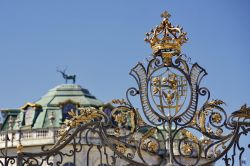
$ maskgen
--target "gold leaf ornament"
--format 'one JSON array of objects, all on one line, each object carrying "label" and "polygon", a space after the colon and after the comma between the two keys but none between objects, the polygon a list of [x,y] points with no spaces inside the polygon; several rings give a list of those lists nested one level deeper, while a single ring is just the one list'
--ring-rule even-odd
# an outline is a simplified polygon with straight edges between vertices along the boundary
[{"label": "gold leaf ornament", "polygon": [[191,153],[193,148],[191,144],[185,143],[184,143],[181,148],[184,153],[186,154],[190,154]]},{"label": "gold leaf ornament", "polygon": [[159,88],[158,87],[154,87],[153,90],[153,94],[155,95],[159,92]]},{"label": "gold leaf ornament", "polygon": [[205,122],[206,120],[206,116],[204,112],[202,111],[201,111],[199,120],[200,126],[202,132],[206,132]]},{"label": "gold leaf ornament", "polygon": [[126,146],[122,144],[116,144],[116,150],[121,153],[124,154],[127,150]]},{"label": "gold leaf ornament", "polygon": [[218,124],[221,122],[222,118],[221,114],[216,112],[217,113],[213,113],[212,116],[212,121]]},{"label": "gold leaf ornament", "polygon": [[189,131],[185,129],[184,128],[181,132],[183,135],[184,136],[191,140],[195,143],[198,144],[199,142],[198,138],[195,136]]},{"label": "gold leaf ornament", "polygon": [[158,77],[154,77],[153,80],[153,85],[159,85],[160,83],[160,78]]}]

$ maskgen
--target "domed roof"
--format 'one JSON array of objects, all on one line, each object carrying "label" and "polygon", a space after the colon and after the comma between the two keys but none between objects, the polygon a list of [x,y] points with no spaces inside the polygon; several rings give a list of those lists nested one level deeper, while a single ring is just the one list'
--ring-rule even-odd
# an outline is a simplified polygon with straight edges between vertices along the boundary
[{"label": "domed roof", "polygon": [[73,103],[77,105],[79,107],[86,107],[90,106],[95,107],[99,107],[103,105],[103,103],[94,96],[86,89],[82,88],[80,85],[72,84],[61,84],[63,85],[59,85],[54,88],[50,90],[39,100],[34,103],[41,105],[43,110],[40,113],[34,123],[33,129],[34,128],[47,128],[51,127],[50,116],[53,114],[55,118],[53,124],[54,127],[59,127],[63,121],[63,117],[65,113],[68,114],[60,107],[66,103]]},{"label": "domed roof", "polygon": [[104,104],[94,96],[86,89],[82,88],[80,85],[72,84],[61,84],[63,85],[59,85],[54,88],[50,90],[39,100],[34,103],[41,105],[43,107],[59,106],[60,104],[70,100],[71,101],[73,101],[81,106],[89,106],[98,107]]},{"label": "domed roof", "polygon": [[[67,116],[69,111],[73,108],[84,107],[89,107],[89,106],[98,108],[104,105],[103,103],[94,96],[86,89],[82,88],[80,85],[72,84],[63,84],[55,87],[56,88],[51,89],[43,96],[40,99],[33,103],[28,103],[24,105],[26,106],[21,107],[15,115],[14,118],[19,119],[22,125],[22,129],[36,129],[56,127],[60,127],[62,123]],[[7,128],[8,123],[7,122],[9,117],[6,117],[2,129]],[[14,125],[14,130],[18,130],[18,125],[16,122]],[[52,115],[53,117],[53,124],[51,120]],[[5,110],[8,112],[14,112],[9,110]]]}]

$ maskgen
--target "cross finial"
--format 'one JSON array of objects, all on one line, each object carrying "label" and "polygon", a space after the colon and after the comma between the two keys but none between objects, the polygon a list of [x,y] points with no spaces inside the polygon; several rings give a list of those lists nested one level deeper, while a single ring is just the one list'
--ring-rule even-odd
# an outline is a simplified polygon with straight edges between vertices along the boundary
[{"label": "cross finial", "polygon": [[167,19],[171,17],[171,15],[166,11],[164,11],[161,15],[161,17]]}]

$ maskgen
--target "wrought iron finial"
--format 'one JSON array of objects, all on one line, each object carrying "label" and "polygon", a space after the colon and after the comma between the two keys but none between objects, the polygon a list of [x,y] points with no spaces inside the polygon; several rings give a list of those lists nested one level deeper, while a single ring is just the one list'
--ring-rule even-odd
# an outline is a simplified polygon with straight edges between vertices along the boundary
[{"label": "wrought iron finial", "polygon": [[181,48],[182,44],[186,43],[188,39],[186,37],[187,32],[183,32],[183,28],[182,28],[178,25],[179,26],[174,27],[168,19],[172,16],[166,11],[164,11],[161,15],[162,19],[163,18],[162,22],[153,29],[148,33],[146,33],[146,36],[145,41],[149,43],[150,44],[153,51],[153,55],[155,56],[160,55],[166,58],[171,58],[172,56],[179,55],[181,51]]},{"label": "wrought iron finial", "polygon": [[22,153],[23,151],[23,145],[20,143],[18,143],[16,149],[17,147],[17,153]]}]

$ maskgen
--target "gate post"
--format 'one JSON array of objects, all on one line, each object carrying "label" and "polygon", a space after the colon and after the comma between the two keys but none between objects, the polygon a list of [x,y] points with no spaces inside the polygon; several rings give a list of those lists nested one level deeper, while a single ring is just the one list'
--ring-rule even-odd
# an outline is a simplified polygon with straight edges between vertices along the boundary
[{"label": "gate post", "polygon": [[17,166],[22,166],[22,160],[23,156],[22,149],[23,151],[23,146],[19,141],[19,144],[17,146]]},{"label": "gate post", "polygon": [[22,153],[17,153],[17,166],[22,166]]}]

